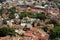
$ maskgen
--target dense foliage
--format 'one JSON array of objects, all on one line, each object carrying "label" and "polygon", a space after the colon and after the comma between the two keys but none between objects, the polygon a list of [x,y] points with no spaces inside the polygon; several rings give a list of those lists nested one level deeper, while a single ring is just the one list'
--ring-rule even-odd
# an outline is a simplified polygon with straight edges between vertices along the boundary
[{"label": "dense foliage", "polygon": [[3,23],[3,24],[7,24],[7,22],[4,18]]},{"label": "dense foliage", "polygon": [[38,12],[35,16],[34,13],[27,12],[23,12],[19,15],[21,19],[22,18],[27,16],[31,18],[38,18],[42,20],[44,20],[46,17],[44,13],[43,12],[39,13]]},{"label": "dense foliage", "polygon": [[37,18],[41,19],[42,20],[46,19],[45,13],[41,12],[42,13],[37,14]]},{"label": "dense foliage", "polygon": [[19,15],[21,19],[22,19],[22,18],[27,16],[31,18],[35,18],[36,17],[33,13],[27,12],[23,12]]},{"label": "dense foliage", "polygon": [[0,37],[7,36],[7,35],[14,36],[15,35],[15,31],[14,28],[10,28],[2,27],[4,28],[0,28]]},{"label": "dense foliage", "polygon": [[58,22],[54,20],[51,20],[45,24],[54,24],[55,26],[58,25]]},{"label": "dense foliage", "polygon": [[51,39],[60,38],[60,26],[56,26],[54,29],[50,30],[50,37]]}]

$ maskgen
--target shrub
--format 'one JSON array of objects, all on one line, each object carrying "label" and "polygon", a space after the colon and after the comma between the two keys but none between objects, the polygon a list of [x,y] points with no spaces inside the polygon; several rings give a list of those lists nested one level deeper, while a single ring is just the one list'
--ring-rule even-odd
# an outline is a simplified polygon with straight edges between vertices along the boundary
[{"label": "shrub", "polygon": [[15,35],[15,31],[14,28],[8,28],[4,27],[0,29],[0,37],[2,37],[7,35],[14,36]]}]

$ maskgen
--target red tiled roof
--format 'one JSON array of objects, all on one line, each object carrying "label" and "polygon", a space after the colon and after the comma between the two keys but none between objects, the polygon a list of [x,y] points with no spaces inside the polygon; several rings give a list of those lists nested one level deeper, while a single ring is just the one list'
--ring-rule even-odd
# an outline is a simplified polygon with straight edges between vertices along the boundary
[{"label": "red tiled roof", "polygon": [[35,37],[30,40],[39,40],[37,36],[35,36]]},{"label": "red tiled roof", "polygon": [[45,40],[49,38],[49,35],[47,33],[43,38],[44,40],[45,38]]},{"label": "red tiled roof", "polygon": [[8,36],[4,37],[2,37],[2,40],[10,40]]},{"label": "red tiled roof", "polygon": [[59,10],[51,10],[49,9],[44,12],[46,13],[51,13],[51,12],[59,14]]},{"label": "red tiled roof", "polygon": [[37,9],[31,9],[32,12],[39,12],[39,10]]},{"label": "red tiled roof", "polygon": [[42,34],[38,32],[36,35],[36,38],[37,36],[40,40],[41,35]]},{"label": "red tiled roof", "polygon": [[37,27],[33,27],[32,30],[33,31],[37,31],[39,29]]},{"label": "red tiled roof", "polygon": [[2,16],[6,16],[4,12],[2,15]]},{"label": "red tiled roof", "polygon": [[0,22],[4,21],[2,20],[4,19],[0,18]]},{"label": "red tiled roof", "polygon": [[25,40],[22,38],[18,39],[21,40]]},{"label": "red tiled roof", "polygon": [[4,13],[2,13],[2,16],[9,16],[9,12],[8,14]]},{"label": "red tiled roof", "polygon": [[47,26],[52,27],[54,27],[54,24],[47,24]]},{"label": "red tiled roof", "polygon": [[33,36],[32,31],[28,30],[26,31],[25,31],[24,35],[27,36],[32,36],[32,34]]}]

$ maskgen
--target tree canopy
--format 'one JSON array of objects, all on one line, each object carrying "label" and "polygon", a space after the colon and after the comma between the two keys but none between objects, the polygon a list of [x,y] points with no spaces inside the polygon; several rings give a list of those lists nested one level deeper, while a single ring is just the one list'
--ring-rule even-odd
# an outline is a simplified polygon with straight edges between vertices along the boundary
[{"label": "tree canopy", "polygon": [[54,24],[55,26],[59,24],[58,22],[54,20],[50,20],[50,21],[46,23],[48,24]]},{"label": "tree canopy", "polygon": [[27,12],[23,12],[19,15],[21,19],[22,18],[27,16],[31,18],[35,18],[36,17],[33,13]]},{"label": "tree canopy", "polygon": [[14,36],[15,35],[15,31],[14,28],[12,28],[2,27],[4,28],[0,28],[0,37],[7,36],[7,35]]},{"label": "tree canopy", "polygon": [[54,29],[50,30],[50,38],[55,40],[55,38],[60,38],[60,26],[56,26]]},{"label": "tree canopy", "polygon": [[37,14],[37,18],[42,19],[40,20],[44,20],[46,18],[45,13],[41,12],[42,13]]}]

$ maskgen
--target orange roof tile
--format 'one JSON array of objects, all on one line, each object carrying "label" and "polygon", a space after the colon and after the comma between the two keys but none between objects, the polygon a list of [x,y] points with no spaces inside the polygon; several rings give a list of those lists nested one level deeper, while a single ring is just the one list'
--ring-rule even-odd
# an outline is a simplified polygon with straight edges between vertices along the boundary
[{"label": "orange roof tile", "polygon": [[54,27],[54,24],[47,24],[48,27]]},{"label": "orange roof tile", "polygon": [[21,40],[25,40],[22,38],[18,39]]},{"label": "orange roof tile", "polygon": [[4,19],[0,18],[0,22],[4,21],[2,20]]},{"label": "orange roof tile", "polygon": [[9,16],[9,12],[8,14],[4,13],[3,12],[2,16]]},{"label": "orange roof tile", "polygon": [[57,14],[58,15],[59,14],[59,10],[54,10],[56,9],[51,10],[49,9],[44,12],[46,13],[51,13],[52,12]]},{"label": "orange roof tile", "polygon": [[43,37],[45,40],[49,38],[49,35],[47,34]]},{"label": "orange roof tile", "polygon": [[31,12],[39,12],[41,10],[35,9],[31,9]]},{"label": "orange roof tile", "polygon": [[9,40],[9,37],[7,35],[6,37],[2,37],[2,40]]},{"label": "orange roof tile", "polygon": [[39,29],[37,27],[33,27],[32,30],[33,31],[37,31]]},{"label": "orange roof tile", "polygon": [[39,39],[41,37],[41,33],[38,32],[36,35]]},{"label": "orange roof tile", "polygon": [[39,40],[38,37],[35,37],[30,40]]},{"label": "orange roof tile", "polygon": [[2,16],[6,16],[4,12],[2,15]]},{"label": "orange roof tile", "polygon": [[32,34],[33,36],[32,31],[28,30],[26,31],[25,31],[24,35],[27,36],[32,36]]}]

